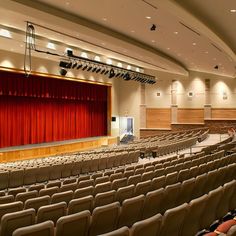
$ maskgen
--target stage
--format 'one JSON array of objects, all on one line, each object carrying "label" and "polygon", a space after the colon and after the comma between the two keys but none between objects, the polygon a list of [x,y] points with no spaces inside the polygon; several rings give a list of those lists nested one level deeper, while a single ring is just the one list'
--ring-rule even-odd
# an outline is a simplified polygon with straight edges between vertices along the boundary
[{"label": "stage", "polygon": [[0,163],[21,160],[31,159],[44,157],[48,156],[59,155],[67,153],[70,153],[78,151],[83,151],[113,144],[117,144],[119,141],[119,137],[101,136],[103,137],[95,137],[80,139],[71,140],[54,142],[47,143],[35,144],[3,148],[0,149]]}]

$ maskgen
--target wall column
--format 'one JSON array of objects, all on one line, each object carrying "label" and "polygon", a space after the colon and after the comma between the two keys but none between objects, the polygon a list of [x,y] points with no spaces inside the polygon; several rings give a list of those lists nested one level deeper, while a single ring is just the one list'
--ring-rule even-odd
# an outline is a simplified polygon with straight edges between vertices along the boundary
[{"label": "wall column", "polygon": [[140,108],[140,128],[146,128],[146,105],[145,90],[146,86],[145,88],[145,84],[141,84],[141,99],[140,103],[141,101]]},{"label": "wall column", "polygon": [[177,99],[177,92],[178,82],[176,80],[172,80],[171,87],[171,123],[177,123],[177,114],[178,110]]},{"label": "wall column", "polygon": [[210,79],[205,79],[205,98],[204,113],[204,119],[211,119],[211,110],[212,108],[211,103],[210,88]]}]

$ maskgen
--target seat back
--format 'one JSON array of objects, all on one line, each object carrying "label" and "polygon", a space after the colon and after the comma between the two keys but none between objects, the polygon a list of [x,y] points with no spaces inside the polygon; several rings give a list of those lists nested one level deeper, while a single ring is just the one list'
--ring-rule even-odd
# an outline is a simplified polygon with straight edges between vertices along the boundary
[{"label": "seat back", "polygon": [[139,196],[124,200],[122,204],[122,206],[119,220],[118,225],[118,227],[126,226],[130,227],[137,221],[141,220],[143,211],[144,202],[145,198],[144,195],[139,195]]},{"label": "seat back", "polygon": [[91,186],[94,186],[94,180],[92,179],[88,179],[90,180],[83,180],[78,183],[78,188],[83,188]]},{"label": "seat back", "polygon": [[51,200],[50,198],[51,197],[47,195],[47,196],[38,197],[26,200],[25,202],[24,209],[28,209],[31,208],[35,209],[36,213],[40,207],[43,206],[49,205]]},{"label": "seat back", "polygon": [[0,222],[1,220],[1,219],[5,214],[19,211],[23,210],[23,203],[21,202],[13,202],[11,203],[1,204],[0,207]]},{"label": "seat back", "polygon": [[146,195],[146,193],[150,191],[151,187],[151,182],[152,184],[151,180],[146,180],[148,181],[141,182],[136,185],[135,190],[135,194],[136,196],[141,195],[141,194]]},{"label": "seat back", "polygon": [[111,190],[111,182],[104,182],[106,183],[97,184],[94,188],[94,195],[98,194],[99,193],[106,192]]},{"label": "seat back", "polygon": [[28,210],[24,210],[16,212],[6,214],[2,217],[1,222],[1,227],[0,236],[12,236],[13,232],[17,229],[23,227],[29,226],[35,224],[35,210],[33,209],[26,209]]},{"label": "seat back", "polygon": [[45,222],[33,225],[20,228],[16,229],[13,233],[12,236],[54,236],[54,225],[52,221],[47,221]]},{"label": "seat back", "polygon": [[0,204],[4,204],[14,202],[14,196],[12,195],[8,195],[4,196],[1,196],[0,199]]},{"label": "seat back", "polygon": [[137,174],[139,175],[134,175],[129,177],[127,183],[127,185],[133,185],[131,184],[135,185],[139,183],[140,181],[141,183],[141,174]]},{"label": "seat back", "polygon": [[0,190],[6,189],[8,188],[9,176],[9,172],[7,171],[0,171]]},{"label": "seat back", "polygon": [[92,218],[90,227],[89,232],[89,236],[94,236],[109,232],[115,230],[117,225],[118,220],[120,211],[120,204],[117,202],[103,206],[95,208],[92,214]]},{"label": "seat back", "polygon": [[62,202],[58,203],[45,206],[43,206],[38,209],[37,218],[37,223],[40,223],[48,220],[52,220],[56,225],[57,220],[61,217],[65,215],[66,215],[66,210],[67,206],[66,202]]},{"label": "seat back", "polygon": [[125,187],[127,184],[127,178],[123,178],[119,179],[115,179],[112,183],[112,188],[113,190],[117,190],[118,188]]},{"label": "seat back", "polygon": [[157,177],[152,179],[151,190],[157,190],[157,189],[165,187],[165,184],[166,176],[159,176],[161,177]]},{"label": "seat back", "polygon": [[191,178],[191,179],[186,180],[182,182],[180,189],[179,195],[176,201],[176,204],[179,205],[183,204],[184,203],[188,203],[192,198],[192,193],[195,187],[195,178]]},{"label": "seat back", "polygon": [[160,235],[167,235],[176,236],[180,235],[181,230],[185,216],[187,213],[189,209],[188,204],[186,203],[177,207],[167,210],[163,216],[163,218],[161,226]]},{"label": "seat back", "polygon": [[99,193],[95,196],[94,201],[94,208],[98,207],[99,206],[106,205],[114,202],[115,200],[116,191],[114,190],[112,190],[107,192],[101,193]]},{"label": "seat back", "polygon": [[128,185],[130,186],[123,187],[118,189],[116,193],[116,201],[119,201],[121,203],[126,199],[133,197],[134,195],[135,186],[133,185]]},{"label": "seat back", "polygon": [[9,172],[9,188],[20,187],[18,186],[23,186],[24,174],[24,170],[22,169],[18,169],[20,170],[13,170]]},{"label": "seat back", "polygon": [[55,236],[70,236],[74,235],[87,236],[88,234],[89,227],[90,223],[90,216],[91,216],[89,211],[84,211],[82,212],[77,213],[70,215],[64,216],[59,218],[56,224],[56,232]]},{"label": "seat back", "polygon": [[161,214],[157,214],[147,219],[134,223],[131,229],[131,231],[130,236],[142,236],[146,235],[151,236],[157,236],[160,230],[161,224],[162,215]]},{"label": "seat back", "polygon": [[91,213],[93,206],[93,196],[91,195],[88,196],[76,199],[71,200],[68,205],[68,215],[84,211],[85,210],[89,210]]},{"label": "seat back", "polygon": [[18,193],[15,198],[16,201],[23,201],[21,202],[25,203],[25,201],[29,199],[36,198],[38,195],[38,193],[35,189],[34,191],[30,191],[22,193]]},{"label": "seat back", "polygon": [[46,196],[47,195],[51,197],[52,195],[59,192],[59,188],[57,187],[51,187],[49,188],[41,189],[39,192],[39,196]]},{"label": "seat back", "polygon": [[155,215],[161,212],[162,212],[162,203],[164,195],[164,188],[160,188],[160,189],[155,190],[147,193],[146,197],[145,198],[144,206],[143,211],[143,219],[146,219]]},{"label": "seat back", "polygon": [[122,227],[118,229],[107,233],[101,234],[98,236],[127,236],[131,235],[129,233],[129,228],[125,226],[123,227]]},{"label": "seat back", "polygon": [[88,186],[90,187],[80,188],[75,190],[74,195],[74,199],[79,198],[85,197],[91,195],[93,195],[94,191],[94,187],[92,186]]},{"label": "seat back", "polygon": [[53,194],[51,198],[51,202],[52,204],[56,203],[63,202],[63,201],[67,203],[67,204],[72,200],[73,196],[73,192],[71,189],[70,191],[62,192]]}]

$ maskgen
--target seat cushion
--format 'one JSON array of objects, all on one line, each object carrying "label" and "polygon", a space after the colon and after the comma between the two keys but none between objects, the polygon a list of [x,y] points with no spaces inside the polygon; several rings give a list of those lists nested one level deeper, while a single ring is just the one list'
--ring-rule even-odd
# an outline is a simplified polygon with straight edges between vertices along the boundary
[{"label": "seat cushion", "polygon": [[226,233],[227,233],[230,228],[234,225],[236,225],[236,220],[232,220],[234,219],[230,220],[229,220],[219,225],[216,230],[217,232]]}]

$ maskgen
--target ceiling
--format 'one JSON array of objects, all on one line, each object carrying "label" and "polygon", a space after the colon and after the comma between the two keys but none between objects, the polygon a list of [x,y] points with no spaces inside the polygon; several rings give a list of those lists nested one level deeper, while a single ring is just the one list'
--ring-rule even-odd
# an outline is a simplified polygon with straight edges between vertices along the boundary
[{"label": "ceiling", "polygon": [[[219,0],[133,0],[123,0],[35,0],[5,0],[0,2],[0,26],[13,30],[13,40],[0,39],[0,48],[17,52],[24,53],[23,46],[25,30],[25,21],[30,21],[57,31],[53,32],[36,26],[36,34],[42,36],[37,44],[41,47],[45,47],[49,40],[55,43],[58,51],[64,51],[66,47],[72,47],[78,54],[82,51],[92,52],[91,55],[101,55],[102,59],[111,58],[144,68],[166,71],[173,73],[187,75],[189,70],[199,71],[234,77],[236,73],[236,34],[235,25],[231,23],[236,21],[236,13],[229,10],[236,10],[236,0],[230,0],[225,1]],[[150,28],[154,23],[157,29],[151,32]],[[218,64],[218,69],[213,68]]]}]

